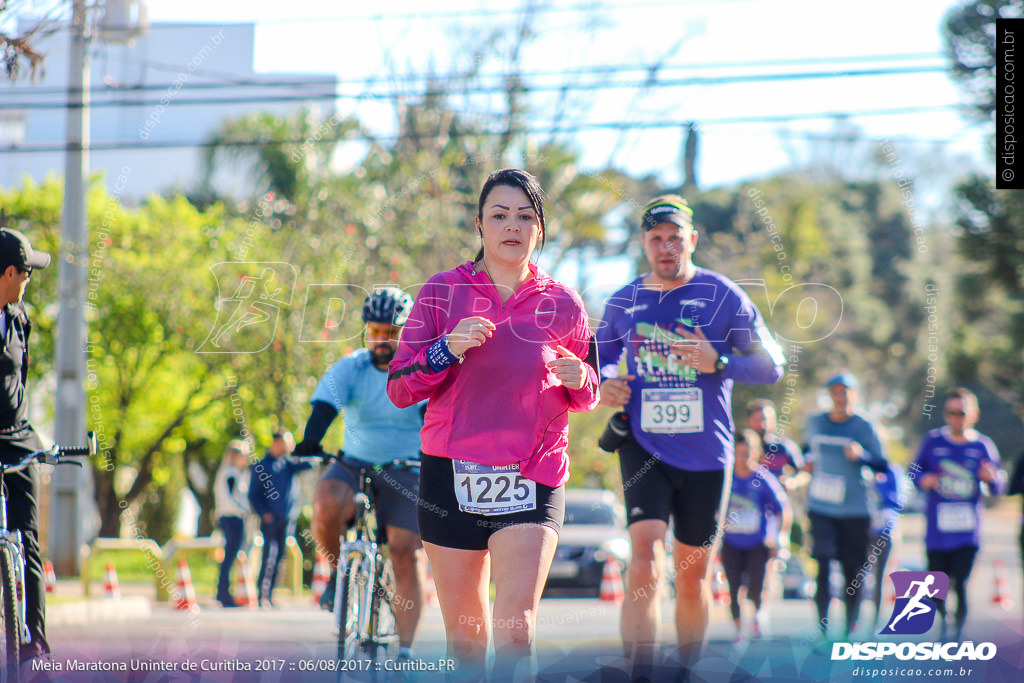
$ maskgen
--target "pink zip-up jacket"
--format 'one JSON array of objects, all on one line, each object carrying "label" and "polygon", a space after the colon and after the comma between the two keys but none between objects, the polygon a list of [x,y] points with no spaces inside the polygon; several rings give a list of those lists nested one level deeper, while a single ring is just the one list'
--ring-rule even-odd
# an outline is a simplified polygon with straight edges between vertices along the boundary
[{"label": "pink zip-up jacket", "polygon": [[[581,412],[592,410],[598,403],[596,348],[582,300],[574,290],[556,281],[531,263],[533,279],[523,284],[504,304],[485,272],[475,273],[471,261],[432,277],[421,290],[402,333],[401,343],[390,366],[386,393],[399,409],[429,398],[421,434],[423,453],[489,465],[508,465],[519,461],[522,476],[551,487],[561,486],[569,479],[568,444],[568,411]],[[435,341],[452,331],[463,318],[482,315],[497,326],[491,338],[464,353],[464,361],[434,373],[427,361],[427,351]],[[556,357],[558,344],[587,360],[588,380],[580,390],[566,389],[545,365]]]}]

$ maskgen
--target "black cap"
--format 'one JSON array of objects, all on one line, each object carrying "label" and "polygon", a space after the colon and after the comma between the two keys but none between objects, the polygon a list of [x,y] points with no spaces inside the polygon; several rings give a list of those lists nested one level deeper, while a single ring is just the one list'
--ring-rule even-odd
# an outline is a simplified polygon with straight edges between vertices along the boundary
[{"label": "black cap", "polygon": [[51,261],[51,254],[34,250],[25,235],[16,230],[8,228],[0,228],[0,265],[5,271],[8,266],[14,265],[20,269],[32,268],[37,269],[47,268]]},{"label": "black cap", "polygon": [[674,195],[667,195],[652,200],[644,209],[641,221],[641,230],[645,232],[662,223],[671,223],[683,227],[692,227],[692,218],[693,212],[684,199]]}]

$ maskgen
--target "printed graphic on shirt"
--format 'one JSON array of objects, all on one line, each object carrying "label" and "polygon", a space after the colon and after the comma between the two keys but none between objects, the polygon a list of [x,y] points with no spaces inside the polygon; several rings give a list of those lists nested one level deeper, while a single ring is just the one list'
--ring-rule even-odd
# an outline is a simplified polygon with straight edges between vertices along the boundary
[{"label": "printed graphic on shirt", "polygon": [[[674,332],[666,330],[654,324],[640,322],[635,326],[632,338],[636,366],[639,377],[650,383],[656,383],[663,387],[689,387],[697,380],[697,370],[682,363],[682,358],[673,351],[672,344],[689,343],[686,338]],[[678,322],[693,325],[689,318],[681,318]]]},{"label": "printed graphic on shirt", "polygon": [[747,535],[759,533],[761,526],[761,511],[756,502],[733,492],[730,498],[725,531],[730,534]]},{"label": "printed graphic on shirt", "polygon": [[962,500],[973,499],[977,491],[976,476],[975,472],[961,464],[944,458],[939,465],[940,472],[939,477],[938,494],[947,499]]}]

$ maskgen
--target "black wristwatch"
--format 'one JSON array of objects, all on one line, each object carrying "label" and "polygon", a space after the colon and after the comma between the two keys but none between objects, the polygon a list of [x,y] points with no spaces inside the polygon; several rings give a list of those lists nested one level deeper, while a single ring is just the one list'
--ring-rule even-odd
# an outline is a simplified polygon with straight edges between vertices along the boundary
[{"label": "black wristwatch", "polygon": [[730,358],[726,355],[720,355],[715,363],[715,369],[716,373],[721,373],[728,367]]}]

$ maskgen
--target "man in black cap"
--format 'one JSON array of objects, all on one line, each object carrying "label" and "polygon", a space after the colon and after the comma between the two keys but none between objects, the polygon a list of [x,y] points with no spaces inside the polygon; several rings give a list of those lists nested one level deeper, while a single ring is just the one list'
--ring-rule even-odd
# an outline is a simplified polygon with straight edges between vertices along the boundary
[{"label": "man in black cap", "polygon": [[[26,453],[42,449],[42,445],[28,418],[28,403],[26,392],[31,325],[22,303],[22,297],[34,269],[46,268],[50,263],[51,255],[34,250],[25,236],[14,229],[0,228],[0,348],[0,378],[3,388],[0,392],[0,460],[8,464],[18,462]],[[9,529],[21,531],[26,560],[25,593],[28,626],[33,642],[22,645],[21,660],[48,654],[50,649],[45,634],[44,618],[45,614],[43,572],[38,539],[38,524],[33,475],[29,469],[3,476],[8,493],[7,513]]]},{"label": "man in black cap", "polygon": [[[598,354],[602,364],[601,404],[627,413],[630,433],[617,448],[633,554],[627,572],[620,628],[626,653],[633,661],[633,678],[655,677],[650,666],[657,649],[661,605],[657,589],[663,581],[665,541],[670,517],[674,521],[672,549],[676,598],[675,620],[682,669],[691,669],[703,646],[710,617],[710,572],[733,469],[734,427],[731,412],[733,383],[773,384],[783,377],[785,358],[748,294],[725,276],[692,263],[699,236],[692,222],[692,211],[681,196],[667,195],[654,198],[643,210],[640,224],[641,246],[652,269],[609,297],[597,336]],[[620,377],[617,366],[624,354],[628,374]]]}]

